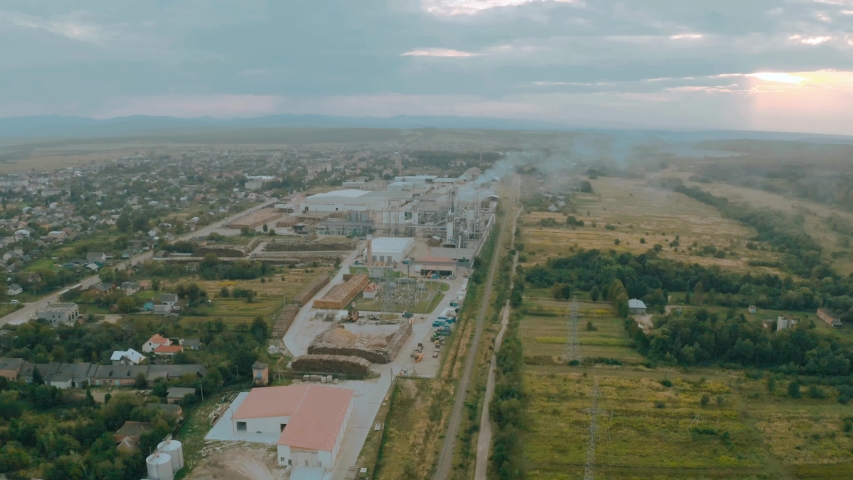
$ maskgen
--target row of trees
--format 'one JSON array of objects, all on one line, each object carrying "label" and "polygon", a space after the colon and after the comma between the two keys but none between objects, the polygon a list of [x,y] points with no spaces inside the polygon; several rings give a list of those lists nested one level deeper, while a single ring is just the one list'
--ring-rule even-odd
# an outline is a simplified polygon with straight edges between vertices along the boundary
[{"label": "row of trees", "polygon": [[717,266],[707,267],[661,258],[657,251],[651,250],[644,254],[636,255],[626,252],[622,253],[589,250],[578,252],[574,255],[549,260],[545,266],[538,265],[526,270],[524,276],[526,283],[538,288],[551,288],[556,284],[567,285],[574,291],[599,291],[605,300],[614,301],[615,297],[609,292],[615,280],[621,282],[627,297],[642,299],[651,309],[659,309],[664,306],[670,292],[688,292],[689,301],[695,304],[715,304],[731,307],[754,305],[767,309],[813,311],[820,307],[826,307],[841,314],[842,320],[853,321],[853,276],[841,277],[828,268],[821,270],[819,277],[806,280],[767,274],[755,275],[724,271]]},{"label": "row of trees", "polygon": [[756,229],[758,234],[755,240],[767,243],[782,254],[782,263],[791,273],[807,278],[822,278],[828,266],[821,259],[822,250],[819,244],[810,237],[793,217],[773,209],[754,209],[742,204],[733,204],[723,197],[718,197],[695,187],[687,187],[682,184],[676,184],[673,190],[717,208],[724,216]]},{"label": "row of trees", "polygon": [[745,366],[774,367],[791,374],[834,377],[845,377],[848,384],[853,360],[853,343],[819,331],[811,321],[792,329],[775,332],[765,329],[760,325],[746,321],[743,315],[730,311],[724,316],[702,309],[686,311],[683,315],[669,315],[655,319],[655,329],[646,335],[633,321],[626,320],[625,325],[638,350],[652,360],[681,365],[735,364]]}]

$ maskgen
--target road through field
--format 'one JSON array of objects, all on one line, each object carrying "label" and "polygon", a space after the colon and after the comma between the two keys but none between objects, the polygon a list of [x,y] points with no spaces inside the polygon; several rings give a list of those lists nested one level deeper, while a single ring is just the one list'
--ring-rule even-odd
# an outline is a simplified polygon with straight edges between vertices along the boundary
[{"label": "road through field", "polygon": [[[53,303],[60,301],[60,293],[56,292],[41,298],[33,302],[28,303],[22,308],[5,316],[0,319],[0,327],[7,324],[22,324],[35,317],[37,311]],[[222,220],[176,238],[174,241],[188,240],[194,237],[203,236],[208,234],[228,223],[275,203],[278,199],[274,199],[255,206]],[[141,261],[147,260],[153,257],[153,251],[148,251],[112,266],[117,270],[122,270]],[[79,283],[84,290],[100,282],[99,275],[93,275],[82,279]]]},{"label": "road through field", "polygon": [[[491,298],[495,273],[497,269],[505,228],[501,225],[495,225],[498,235],[489,268],[489,274],[485,286],[484,296],[476,319],[474,335],[466,357],[463,374],[456,392],[455,400],[442,446],[433,480],[444,480],[448,478],[453,462],[453,452],[474,366],[476,355],[478,351],[485,318]],[[514,183],[517,189],[519,185],[519,177],[514,177]]]},{"label": "road through field", "polygon": [[[510,308],[509,300],[507,300],[502,314],[501,328],[495,338],[494,345],[483,402],[476,452],[476,459],[474,480],[487,480],[488,460],[492,437],[489,407],[494,391],[497,354],[500,349],[503,337],[509,322]],[[517,221],[522,209],[518,209],[513,221],[510,245],[514,248]],[[518,252],[514,256],[509,288],[511,292],[513,286],[513,278],[518,262]]]}]

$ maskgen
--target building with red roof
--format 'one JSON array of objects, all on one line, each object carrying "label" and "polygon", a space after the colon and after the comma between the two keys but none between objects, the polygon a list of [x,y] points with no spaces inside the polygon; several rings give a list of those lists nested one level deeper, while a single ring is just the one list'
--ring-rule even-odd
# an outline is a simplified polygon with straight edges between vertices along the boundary
[{"label": "building with red roof", "polygon": [[252,389],[231,417],[233,432],[270,433],[280,433],[277,445],[279,465],[318,467],[333,469],[353,407],[354,390],[324,385],[303,384]]},{"label": "building with red roof", "polygon": [[144,343],[142,347],[142,351],[148,353],[154,352],[157,347],[165,345],[166,346],[171,345],[171,341],[168,339],[158,334],[154,334],[149,340]]},{"label": "building with red roof", "polygon": [[173,356],[178,353],[183,351],[183,346],[177,345],[161,345],[154,349],[154,354],[160,356]]}]

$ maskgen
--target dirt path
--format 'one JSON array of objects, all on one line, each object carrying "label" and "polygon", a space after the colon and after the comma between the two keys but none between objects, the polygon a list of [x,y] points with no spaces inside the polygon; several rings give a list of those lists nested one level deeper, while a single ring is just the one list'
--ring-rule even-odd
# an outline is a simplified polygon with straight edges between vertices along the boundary
[{"label": "dirt path", "polygon": [[[475,330],[471,344],[467,352],[463,374],[456,392],[455,400],[435,472],[432,480],[443,480],[447,479],[452,468],[454,448],[465,403],[482,334],[485,317],[491,300],[494,277],[496,272],[505,230],[502,226],[495,225],[498,235],[486,285],[479,313],[476,319]],[[518,177],[513,179],[518,187]]]},{"label": "dirt path", "polygon": [[[474,480],[487,480],[488,462],[492,437],[492,428],[490,417],[489,406],[494,393],[496,364],[497,354],[500,348],[502,340],[509,322],[510,308],[509,300],[507,300],[502,317],[501,328],[495,338],[493,353],[491,360],[483,402],[476,452],[476,459]],[[517,221],[522,211],[519,207],[513,221],[510,245],[514,247]],[[510,291],[514,285],[512,278],[516,269],[518,261],[518,253],[516,252],[513,261],[512,273],[510,277]]]}]

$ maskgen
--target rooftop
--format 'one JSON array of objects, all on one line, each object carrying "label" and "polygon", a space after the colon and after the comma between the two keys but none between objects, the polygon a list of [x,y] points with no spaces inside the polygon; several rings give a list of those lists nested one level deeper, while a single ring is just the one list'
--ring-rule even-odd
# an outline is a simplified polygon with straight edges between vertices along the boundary
[{"label": "rooftop", "polygon": [[196,390],[195,388],[177,387],[170,387],[167,391],[167,398],[174,398],[183,399],[184,396],[188,394],[195,394]]},{"label": "rooftop", "polygon": [[409,248],[414,241],[412,238],[404,237],[380,237],[372,239],[372,249],[374,253],[379,252],[403,252],[408,248]]},{"label": "rooftop", "polygon": [[354,391],[350,389],[318,385],[293,385],[289,386],[257,388],[252,390],[232,416],[232,420],[255,418],[290,416],[290,421],[282,433],[277,443],[293,447],[329,451],[333,449],[337,439],[341,432],[346,415],[353,398]]},{"label": "rooftop", "polygon": [[126,421],[122,426],[115,434],[115,436],[124,437],[132,436],[136,437],[140,436],[144,433],[152,431],[153,427],[151,423],[144,422]]},{"label": "rooftop", "polygon": [[339,197],[350,198],[357,198],[370,193],[369,191],[356,189],[342,189],[340,190],[334,190],[329,192],[312,195],[306,198],[313,200],[325,198]]},{"label": "rooftop", "polygon": [[643,309],[647,308],[644,302],[640,300],[636,299],[629,299],[628,304],[629,308],[635,309],[635,308],[639,309]]},{"label": "rooftop", "polygon": [[421,257],[416,260],[417,263],[432,263],[447,264],[451,264],[456,265],[457,261],[447,257],[430,256],[426,257]]}]

